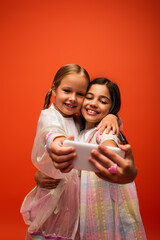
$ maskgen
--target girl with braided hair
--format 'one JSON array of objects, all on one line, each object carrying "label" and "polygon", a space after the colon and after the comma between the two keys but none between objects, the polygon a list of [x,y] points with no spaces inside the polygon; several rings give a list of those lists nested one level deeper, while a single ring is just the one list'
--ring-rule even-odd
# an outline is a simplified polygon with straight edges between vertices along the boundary
[{"label": "girl with braided hair", "polygon": [[[26,197],[22,205],[21,210],[24,220],[28,227],[26,235],[26,240],[33,239],[79,239],[79,172],[71,167],[65,169],[64,174],[58,169],[56,169],[52,160],[51,155],[52,143],[60,138],[59,144],[58,142],[60,148],[64,140],[72,135],[74,135],[75,140],[78,140],[78,136],[79,134],[77,126],[75,123],[75,115],[81,108],[90,81],[89,76],[86,70],[78,65],[74,64],[68,64],[59,69],[54,78],[51,88],[47,94],[45,99],[44,110],[42,110],[38,121],[37,130],[32,151],[32,160],[34,165],[43,173],[50,177],[56,179],[59,183],[55,189],[49,190],[36,186]],[[71,153],[69,156],[76,157],[76,154],[73,148],[65,148],[63,154]],[[55,103],[50,105],[51,94],[55,95]],[[111,115],[112,121],[114,118],[117,123],[117,116]]]}]

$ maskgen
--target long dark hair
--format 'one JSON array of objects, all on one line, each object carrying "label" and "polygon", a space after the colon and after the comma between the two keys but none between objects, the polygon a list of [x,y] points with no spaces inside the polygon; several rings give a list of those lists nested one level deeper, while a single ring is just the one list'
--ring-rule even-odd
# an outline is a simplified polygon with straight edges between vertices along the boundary
[{"label": "long dark hair", "polygon": [[[102,78],[96,78],[90,82],[90,83],[88,87],[87,92],[91,87],[92,85],[97,84],[102,85],[106,85],[106,86],[108,89],[109,90],[112,102],[112,105],[110,110],[108,114],[112,114],[117,115],[120,109],[121,105],[121,98],[120,91],[118,85],[114,82],[113,82],[106,78],[100,77]],[[128,142],[126,138],[122,132],[120,132],[119,136],[123,144],[127,144]],[[85,120],[82,115],[82,117],[83,127],[85,124]]]},{"label": "long dark hair", "polygon": [[106,86],[109,90],[112,102],[112,106],[109,112],[109,114],[114,114],[114,115],[118,113],[120,109],[121,105],[121,100],[120,91],[118,85],[115,83],[106,78],[98,78],[94,79],[94,80],[90,82],[88,89],[89,90],[92,85],[97,84],[102,85],[106,85]]}]

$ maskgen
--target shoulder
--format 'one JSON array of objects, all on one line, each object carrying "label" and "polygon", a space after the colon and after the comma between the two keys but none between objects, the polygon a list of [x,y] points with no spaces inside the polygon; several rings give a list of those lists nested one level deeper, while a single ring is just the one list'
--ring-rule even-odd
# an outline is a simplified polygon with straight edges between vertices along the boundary
[{"label": "shoulder", "polygon": [[51,106],[47,109],[41,111],[40,116],[38,122],[38,128],[39,128],[43,129],[41,128],[52,126],[56,126],[63,125],[64,120],[63,119],[63,118],[59,112]]},{"label": "shoulder", "polygon": [[50,107],[41,111],[40,117],[41,119],[46,118],[54,118],[61,117],[62,119],[62,115],[55,109],[53,105],[50,106]]},{"label": "shoulder", "polygon": [[101,134],[103,135],[97,134],[97,140],[98,144],[100,144],[105,141],[108,140],[113,140],[118,146],[121,142],[118,136],[112,133],[112,130],[108,133],[107,134],[105,129],[104,132]]}]

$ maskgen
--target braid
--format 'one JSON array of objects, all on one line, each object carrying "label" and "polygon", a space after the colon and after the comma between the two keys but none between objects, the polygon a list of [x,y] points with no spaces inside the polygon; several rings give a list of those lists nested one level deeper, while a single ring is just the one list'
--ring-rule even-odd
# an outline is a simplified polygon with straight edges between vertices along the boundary
[{"label": "braid", "polygon": [[120,130],[119,135],[119,136],[123,144],[128,144],[128,142],[126,138],[122,132]]},{"label": "braid", "polygon": [[45,101],[44,104],[43,109],[47,109],[49,107],[51,95],[52,95],[52,89],[50,89],[47,93],[45,97]]}]

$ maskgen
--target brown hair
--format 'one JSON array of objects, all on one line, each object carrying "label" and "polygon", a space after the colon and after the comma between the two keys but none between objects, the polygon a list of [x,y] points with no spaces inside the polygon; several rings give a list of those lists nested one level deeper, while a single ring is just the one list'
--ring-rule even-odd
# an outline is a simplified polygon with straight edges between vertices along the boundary
[{"label": "brown hair", "polygon": [[52,95],[52,90],[53,88],[56,89],[58,88],[62,80],[65,76],[73,73],[82,74],[83,74],[88,82],[89,85],[90,81],[90,78],[88,72],[83,68],[76,64],[69,64],[62,66],[57,72],[55,75],[55,76],[53,80],[51,88],[47,93],[45,99],[45,101],[43,109],[45,109],[49,107],[51,95]]}]

